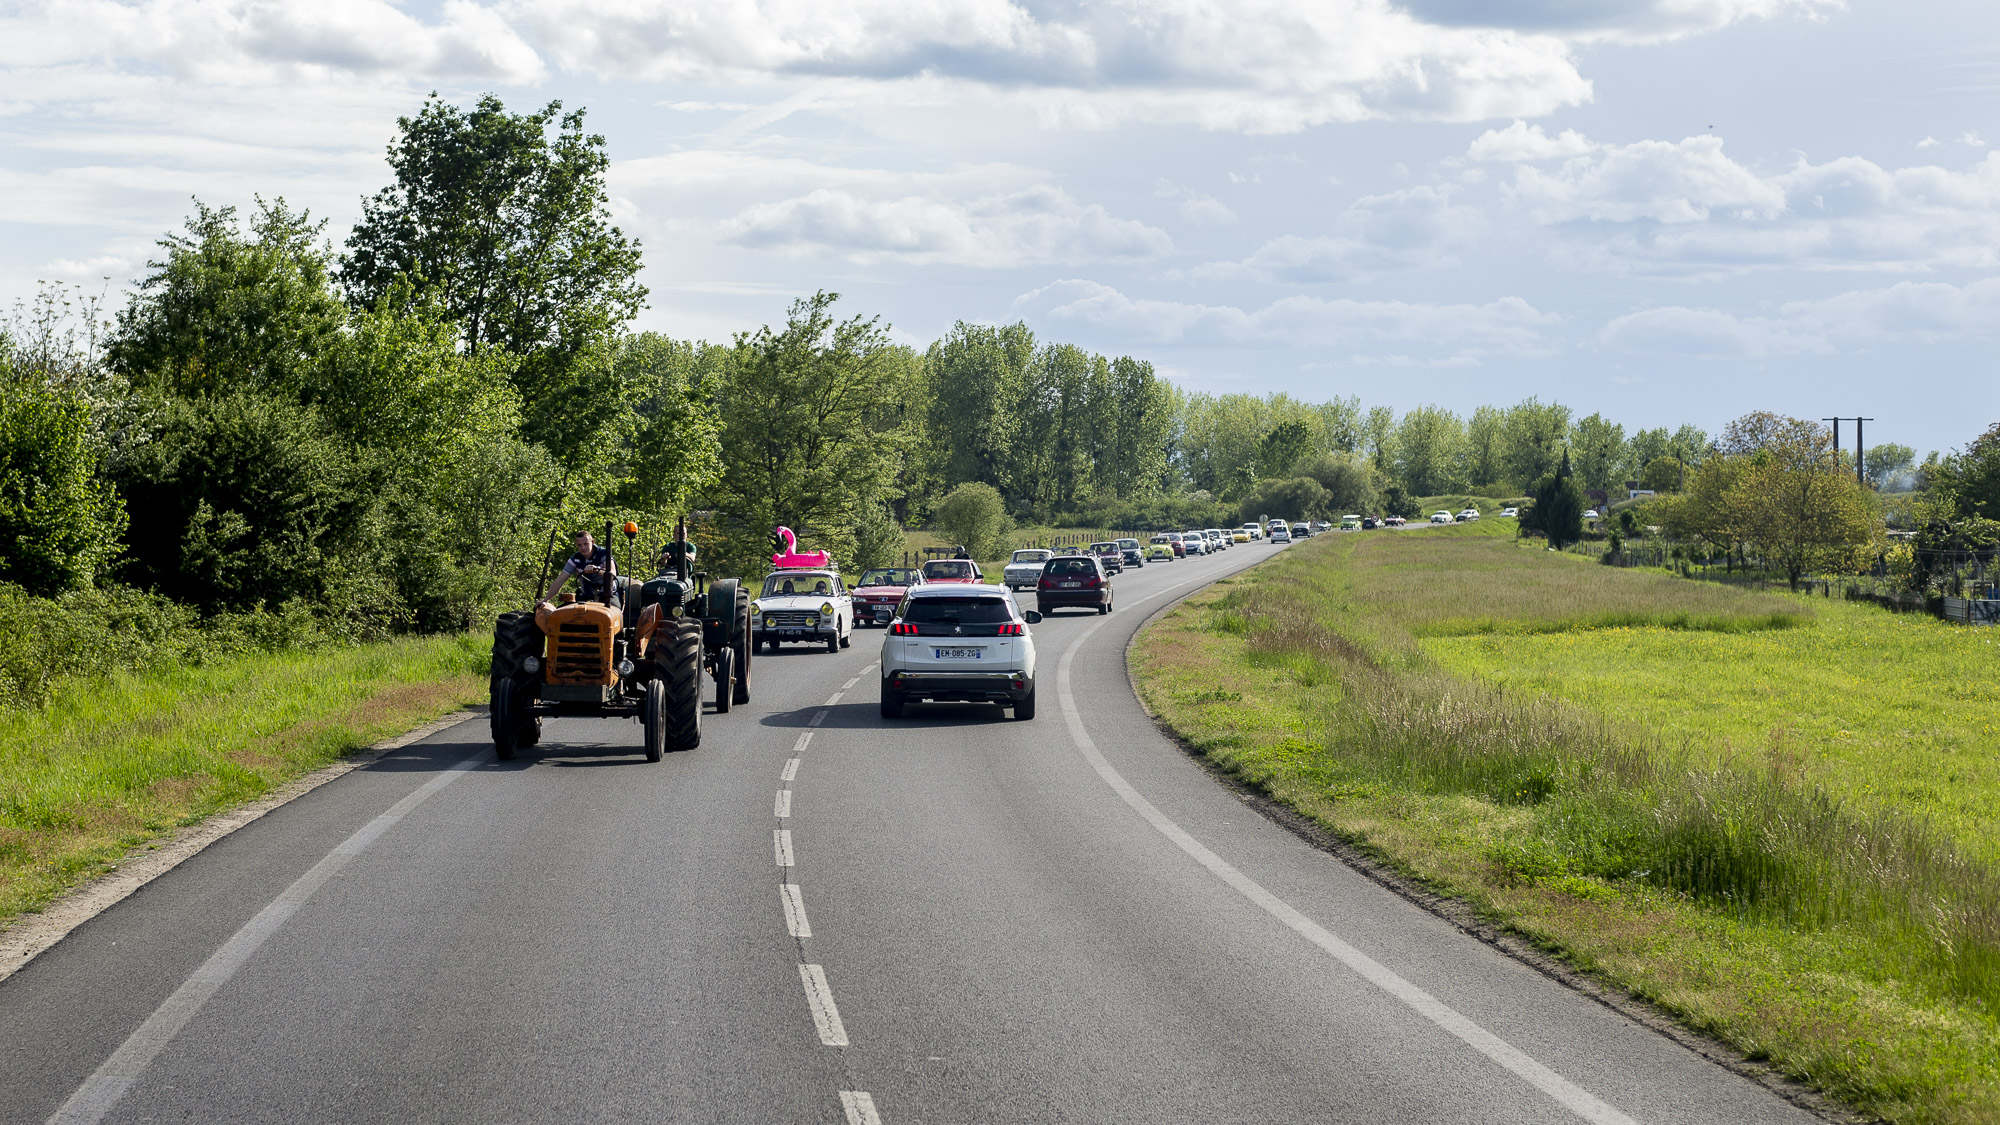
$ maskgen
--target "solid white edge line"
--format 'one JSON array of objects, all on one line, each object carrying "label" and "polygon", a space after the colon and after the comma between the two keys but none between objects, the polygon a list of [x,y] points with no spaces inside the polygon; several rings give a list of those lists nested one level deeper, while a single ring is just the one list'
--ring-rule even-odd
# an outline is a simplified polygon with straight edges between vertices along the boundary
[{"label": "solid white edge line", "polygon": [[483,751],[446,769],[375,817],[326,854],[227,940],[121,1044],[49,1119],[51,1125],[94,1125],[108,1114],[160,1053],[205,1004],[322,885],[390,828],[427,799],[487,759]]},{"label": "solid white edge line", "polygon": [[790,782],[795,780],[802,760],[797,757],[794,757],[788,760],[781,773],[781,781]]},{"label": "solid white edge line", "polygon": [[823,970],[819,964],[805,963],[798,967],[816,1029],[824,1046],[847,1047],[849,1041]]},{"label": "solid white edge line", "polygon": [[777,867],[794,867],[794,858],[790,830],[778,829],[774,831],[774,850]]},{"label": "solid white edge line", "polygon": [[870,1094],[862,1091],[841,1091],[840,1096],[846,1120],[846,1125],[881,1125],[881,1119]]},{"label": "solid white edge line", "polygon": [[810,742],[815,732],[808,730],[801,733],[794,746],[793,753],[795,756],[803,752]]},{"label": "solid white edge line", "polygon": [[[1513,1074],[1537,1088],[1577,1116],[1596,1125],[1636,1125],[1633,1119],[1477,1024],[1388,968],[1351,946],[1214,853],[1148,801],[1101,754],[1087,732],[1071,688],[1071,670],[1075,654],[1090,636],[1109,621],[1101,621],[1085,629],[1065,648],[1058,665],[1057,684],[1059,704],[1075,745],[1104,782],[1130,807],[1180,849],[1243,896],[1351,970]],[[1140,605],[1174,591],[1170,590],[1143,600]]]},{"label": "solid white edge line", "polygon": [[781,789],[776,792],[774,803],[774,817],[780,819],[789,818],[791,814],[791,801],[792,791],[788,789]]},{"label": "solid white edge line", "polygon": [[788,931],[793,938],[811,938],[812,932],[802,898],[802,891],[799,885],[790,883],[780,884],[781,894]]}]

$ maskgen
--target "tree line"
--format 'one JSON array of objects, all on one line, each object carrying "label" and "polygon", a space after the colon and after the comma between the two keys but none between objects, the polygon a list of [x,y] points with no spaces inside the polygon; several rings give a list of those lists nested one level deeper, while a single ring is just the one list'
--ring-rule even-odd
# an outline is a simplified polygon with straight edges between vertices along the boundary
[{"label": "tree line", "polygon": [[[905,528],[992,504],[1022,523],[1140,528],[1228,525],[1267,514],[1296,519],[1414,508],[1418,496],[1523,495],[1567,464],[1582,488],[1615,488],[1628,479],[1674,493],[1704,488],[1719,447],[1694,426],[1636,430],[1535,399],[1460,415],[1432,405],[1401,414],[1348,397],[1313,404],[1284,395],[1186,393],[1141,360],[1040,339],[1024,324],[961,323],[922,351],[893,342],[880,318],[841,310],[837,293],[797,300],[782,321],[712,344],[630,329],[645,300],[641,246],[612,223],[605,187],[606,141],[558,103],[516,114],[491,95],[462,108],[434,97],[400,122],[388,154],[391,183],[364,201],[361,218],[336,247],[325,223],[274,199],[243,213],[200,203],[115,311],[51,287],[0,331],[0,579],[38,597],[115,588],[218,616],[305,611],[357,634],[461,629],[523,599],[574,529],[637,518],[646,555],[689,513],[705,570],[754,573],[772,525],[786,523],[851,566],[899,556]],[[1954,463],[1881,446],[1882,474],[1943,478]]]}]

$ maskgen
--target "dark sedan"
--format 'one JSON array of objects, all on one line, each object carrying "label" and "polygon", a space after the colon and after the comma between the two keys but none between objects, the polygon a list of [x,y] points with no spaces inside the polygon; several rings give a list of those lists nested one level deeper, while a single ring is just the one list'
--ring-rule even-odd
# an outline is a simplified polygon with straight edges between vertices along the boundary
[{"label": "dark sedan", "polygon": [[1101,614],[1110,613],[1113,602],[1112,582],[1101,561],[1094,555],[1058,556],[1047,561],[1037,588],[1037,607],[1039,612],[1046,614],[1057,608],[1079,608],[1094,609]]}]

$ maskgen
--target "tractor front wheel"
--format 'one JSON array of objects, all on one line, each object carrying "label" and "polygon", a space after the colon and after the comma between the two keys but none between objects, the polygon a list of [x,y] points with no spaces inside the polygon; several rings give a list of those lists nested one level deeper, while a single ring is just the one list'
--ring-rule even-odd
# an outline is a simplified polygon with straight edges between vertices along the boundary
[{"label": "tractor front wheel", "polygon": [[714,700],[716,714],[725,714],[729,712],[733,697],[733,678],[734,650],[729,647],[722,647],[717,652],[714,673],[715,689]]}]

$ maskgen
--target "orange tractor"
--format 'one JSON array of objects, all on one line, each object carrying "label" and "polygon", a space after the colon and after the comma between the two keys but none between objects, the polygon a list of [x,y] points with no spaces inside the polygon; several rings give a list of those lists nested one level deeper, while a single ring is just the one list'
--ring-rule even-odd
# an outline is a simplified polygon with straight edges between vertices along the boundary
[{"label": "orange tractor", "polygon": [[[664,554],[659,575],[636,586],[625,576],[606,586],[602,599],[502,613],[495,625],[490,677],[491,729],[497,758],[510,761],[518,748],[538,745],[544,716],[635,717],[641,723],[646,760],[657,762],[668,752],[691,750],[700,745],[705,673],[713,678],[716,713],[727,713],[733,704],[749,702],[751,648],[749,598],[737,580],[690,573],[694,550],[687,541],[684,521]],[[630,552],[639,529],[629,521],[624,527]],[[605,525],[605,544],[611,543],[612,525]]]}]

